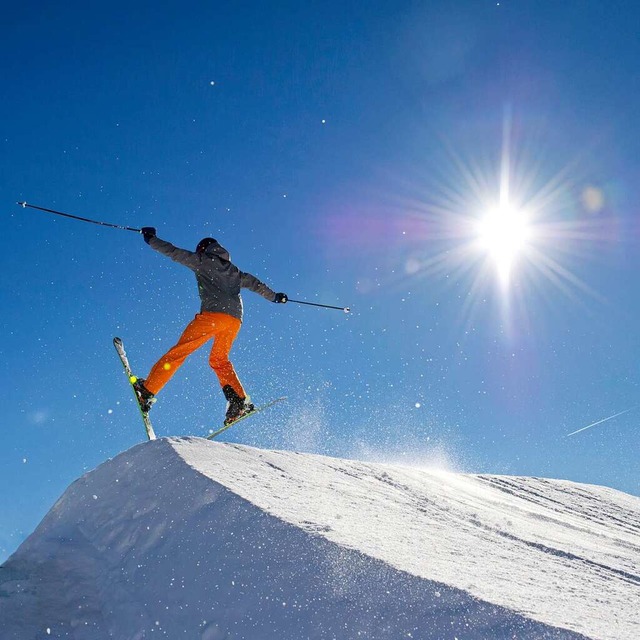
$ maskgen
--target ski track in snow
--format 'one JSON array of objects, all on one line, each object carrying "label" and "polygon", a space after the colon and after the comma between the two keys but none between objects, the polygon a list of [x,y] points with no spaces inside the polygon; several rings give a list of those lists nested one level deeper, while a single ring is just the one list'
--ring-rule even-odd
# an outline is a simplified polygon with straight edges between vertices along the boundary
[{"label": "ski track in snow", "polygon": [[262,450],[192,438],[166,438],[136,446],[74,482],[34,532],[0,569],[0,640],[40,640],[50,638],[142,640],[159,637],[208,640],[399,639],[442,640],[573,639],[638,640],[640,632],[640,499],[603,487],[537,478],[460,474],[407,467],[360,462],[292,452]]}]

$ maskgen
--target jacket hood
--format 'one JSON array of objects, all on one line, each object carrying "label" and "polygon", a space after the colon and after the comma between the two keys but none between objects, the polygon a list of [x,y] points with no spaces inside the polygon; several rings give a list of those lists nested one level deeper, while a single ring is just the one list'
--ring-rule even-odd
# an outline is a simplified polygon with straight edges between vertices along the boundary
[{"label": "jacket hood", "polygon": [[230,253],[215,240],[209,244],[204,251],[204,254],[210,257],[217,257],[221,259],[226,261],[230,261]]}]

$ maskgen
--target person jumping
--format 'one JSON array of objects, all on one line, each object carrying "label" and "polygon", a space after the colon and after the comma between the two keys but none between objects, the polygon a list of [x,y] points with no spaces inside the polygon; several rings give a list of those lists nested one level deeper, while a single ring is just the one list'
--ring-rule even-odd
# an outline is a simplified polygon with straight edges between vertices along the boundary
[{"label": "person jumping", "polygon": [[189,355],[213,338],[213,344],[208,362],[216,374],[227,402],[225,426],[254,409],[229,359],[229,353],[241,327],[243,315],[243,307],[240,292],[242,288],[247,288],[272,302],[286,304],[288,297],[283,293],[276,293],[252,274],[240,271],[231,261],[229,253],[213,238],[204,238],[198,243],[195,252],[179,248],[157,237],[155,227],[145,227],[141,229],[145,242],[158,252],[187,267],[195,273],[201,302],[201,310],[187,326],[176,344],[155,363],[146,379],[138,379],[133,385],[143,411],[149,411],[159,392],[175,373]]}]

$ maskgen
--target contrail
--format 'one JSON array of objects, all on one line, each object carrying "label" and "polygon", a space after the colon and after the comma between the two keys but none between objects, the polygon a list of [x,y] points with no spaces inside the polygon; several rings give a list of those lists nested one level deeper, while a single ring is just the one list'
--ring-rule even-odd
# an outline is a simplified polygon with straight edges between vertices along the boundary
[{"label": "contrail", "polygon": [[567,434],[566,438],[567,437],[571,436],[590,428],[607,421],[617,417],[626,413],[630,411],[636,407],[631,408],[615,414],[606,418],[600,420],[577,430],[571,433]]}]

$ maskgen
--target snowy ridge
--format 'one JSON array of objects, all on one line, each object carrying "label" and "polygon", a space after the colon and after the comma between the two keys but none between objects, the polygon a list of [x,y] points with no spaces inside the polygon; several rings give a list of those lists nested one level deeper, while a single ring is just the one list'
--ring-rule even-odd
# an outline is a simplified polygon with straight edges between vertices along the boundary
[{"label": "snowy ridge", "polygon": [[139,640],[158,637],[210,640],[335,639],[571,638],[636,639],[640,637],[640,499],[606,488],[546,479],[446,473],[211,442],[198,438],[166,438],[134,447],[74,482],[31,535],[0,570],[0,639],[7,640],[53,638]]}]

